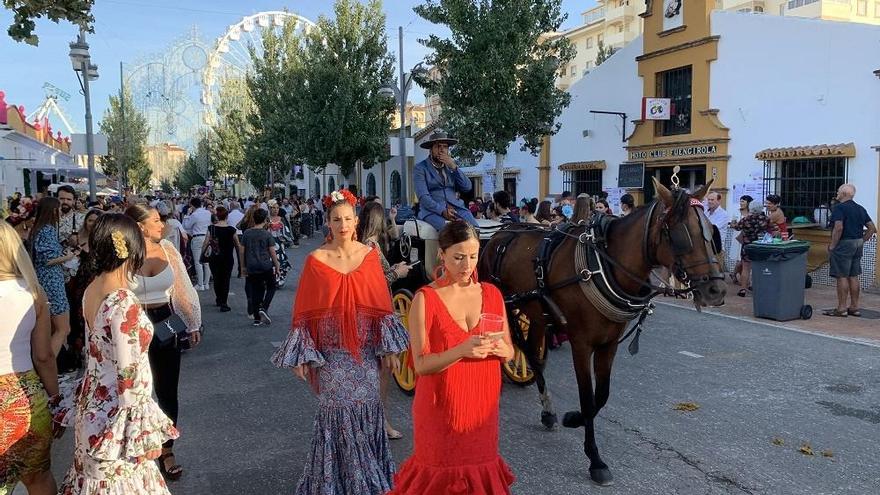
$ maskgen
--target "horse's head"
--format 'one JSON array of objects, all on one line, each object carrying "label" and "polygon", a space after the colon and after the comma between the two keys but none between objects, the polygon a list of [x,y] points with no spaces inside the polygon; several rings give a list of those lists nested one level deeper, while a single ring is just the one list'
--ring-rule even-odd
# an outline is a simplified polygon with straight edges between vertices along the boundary
[{"label": "horse's head", "polygon": [[713,246],[713,228],[704,211],[702,201],[713,181],[711,181],[692,195],[682,188],[667,189],[654,178],[654,184],[657,195],[665,209],[659,222],[660,234],[656,255],[657,262],[669,268],[679,281],[686,284],[693,290],[696,306],[717,306],[723,304],[726,291],[723,274]]}]

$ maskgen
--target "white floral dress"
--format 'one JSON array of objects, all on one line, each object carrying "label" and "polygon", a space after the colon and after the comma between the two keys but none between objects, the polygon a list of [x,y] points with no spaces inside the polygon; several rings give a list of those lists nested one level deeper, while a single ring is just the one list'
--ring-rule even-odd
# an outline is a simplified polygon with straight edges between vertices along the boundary
[{"label": "white floral dress", "polygon": [[88,329],[88,352],[87,367],[76,400],[76,411],[60,418],[62,424],[67,425],[75,416],[75,450],[73,463],[65,478],[59,493],[63,495],[104,495],[169,494],[156,462],[145,458],[149,452],[161,449],[162,443],[178,436],[177,430],[152,397],[152,376],[147,353],[153,334],[153,327],[131,290],[121,289],[108,295],[102,303],[93,323]]}]

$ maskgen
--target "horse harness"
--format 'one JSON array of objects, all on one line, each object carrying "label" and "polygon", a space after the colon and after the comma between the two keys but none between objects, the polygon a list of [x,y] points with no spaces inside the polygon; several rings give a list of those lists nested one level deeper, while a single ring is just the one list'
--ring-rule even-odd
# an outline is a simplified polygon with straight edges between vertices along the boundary
[{"label": "horse harness", "polygon": [[[687,274],[687,269],[717,262],[713,247],[707,248],[707,259],[690,265],[685,265],[683,257],[693,251],[694,244],[687,226],[683,222],[670,227],[667,220],[668,209],[660,215],[661,238],[669,238],[675,259],[673,270],[675,276],[687,286],[683,289],[652,285],[633,274],[608,254],[607,234],[615,217],[596,213],[586,222],[563,224],[551,230],[535,227],[523,229],[522,225],[504,226],[501,230],[512,234],[537,230],[546,231],[533,262],[536,284],[535,289],[505,297],[505,305],[515,306],[525,301],[539,299],[545,310],[561,327],[567,326],[567,319],[552,297],[552,292],[577,283],[588,300],[609,320],[618,323],[626,323],[638,317],[637,321],[617,343],[621,343],[636,333],[628,348],[631,355],[638,353],[640,336],[646,317],[653,313],[654,305],[652,301],[657,295],[684,296],[694,291],[693,284],[724,278],[720,275],[707,275],[692,281]],[[574,248],[575,275],[558,283],[548,285],[546,281],[549,266],[558,248],[567,237],[576,240],[581,249]],[[642,249],[646,260],[653,266],[660,265],[651,254],[650,237],[652,221],[659,203],[655,201],[649,206]],[[498,276],[507,249],[516,236],[510,235],[496,247],[492,277],[496,283],[502,282]],[[608,272],[611,267],[639,284],[641,291],[638,295],[628,294]],[[711,247],[711,226],[706,227],[704,217],[700,223],[703,239]],[[690,207],[703,207],[699,201],[690,198]],[[581,226],[584,231],[575,233]]]}]

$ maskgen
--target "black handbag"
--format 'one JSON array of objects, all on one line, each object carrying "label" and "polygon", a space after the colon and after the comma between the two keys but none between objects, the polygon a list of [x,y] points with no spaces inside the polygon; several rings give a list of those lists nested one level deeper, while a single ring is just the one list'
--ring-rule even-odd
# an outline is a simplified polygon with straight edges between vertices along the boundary
[{"label": "black handbag", "polygon": [[158,307],[146,309],[147,316],[153,324],[154,330],[154,336],[161,347],[165,347],[178,344],[178,340],[186,337],[187,331],[186,324],[179,316],[174,313],[170,304]]}]

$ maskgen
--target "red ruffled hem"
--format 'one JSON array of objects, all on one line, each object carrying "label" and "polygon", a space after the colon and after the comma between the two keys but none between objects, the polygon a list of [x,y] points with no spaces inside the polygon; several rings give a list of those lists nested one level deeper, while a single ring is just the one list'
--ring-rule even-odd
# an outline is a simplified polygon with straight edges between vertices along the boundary
[{"label": "red ruffled hem", "polygon": [[515,482],[516,478],[504,460],[499,455],[495,460],[483,464],[448,467],[440,467],[421,464],[410,458],[402,464],[399,471],[394,477],[394,488],[385,495],[443,495],[447,494],[476,495],[498,495],[511,493],[509,487]]}]

